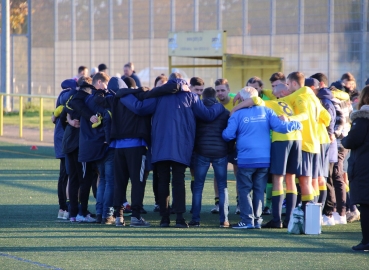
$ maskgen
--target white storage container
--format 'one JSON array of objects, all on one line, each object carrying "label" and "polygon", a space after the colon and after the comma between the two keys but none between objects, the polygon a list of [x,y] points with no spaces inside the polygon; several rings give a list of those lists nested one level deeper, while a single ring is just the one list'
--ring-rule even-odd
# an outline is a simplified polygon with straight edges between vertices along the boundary
[{"label": "white storage container", "polygon": [[321,234],[321,223],[322,207],[321,203],[308,203],[306,204],[305,217],[305,234]]}]

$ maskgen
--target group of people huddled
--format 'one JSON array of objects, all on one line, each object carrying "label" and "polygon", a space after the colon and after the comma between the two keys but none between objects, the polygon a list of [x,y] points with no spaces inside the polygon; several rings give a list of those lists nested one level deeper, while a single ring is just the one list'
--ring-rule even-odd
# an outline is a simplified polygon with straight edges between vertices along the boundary
[{"label": "group of people huddled", "polygon": [[[356,91],[356,80],[350,72],[343,74],[341,80],[329,84],[326,76],[322,73],[317,73],[307,78],[300,72],[292,72],[287,77],[279,71],[270,76],[271,90],[264,89],[261,79],[253,76],[235,96],[230,93],[230,87],[226,78],[216,79],[214,87],[204,87],[204,81],[198,77],[192,77],[189,83],[178,73],[171,73],[168,79],[164,74],[157,77],[152,89],[141,86],[132,63],[124,65],[124,74],[121,78],[107,76],[107,65],[101,64],[98,72],[89,76],[85,67],[79,67],[79,76],[62,82],[63,89],[58,98],[52,120],[55,124],[54,140],[56,157],[60,159],[60,175],[58,185],[59,208],[58,218],[68,219],[72,222],[92,222],[125,226],[124,216],[130,216],[130,227],[149,227],[150,223],[141,216],[145,212],[143,205],[146,182],[149,172],[153,170],[154,211],[161,213],[160,227],[170,227],[170,214],[175,214],[175,228],[199,227],[203,188],[210,164],[214,171],[214,183],[215,205],[211,212],[219,214],[219,227],[239,229],[287,228],[293,210],[298,204],[305,213],[307,203],[322,203],[321,224],[328,226],[361,220],[362,240],[353,250],[369,250],[369,167],[365,164],[369,158],[369,86],[365,86],[361,92]],[[236,178],[238,223],[231,225],[228,218],[229,206],[227,183],[227,163],[232,163]],[[191,173],[192,219],[187,223],[183,216],[186,211],[185,172],[188,166]],[[88,203],[91,186],[96,200],[96,217],[88,211]],[[127,201],[126,191],[131,179],[131,203]],[[272,214],[272,219],[264,224],[262,215]],[[285,207],[284,220],[282,212]]]}]

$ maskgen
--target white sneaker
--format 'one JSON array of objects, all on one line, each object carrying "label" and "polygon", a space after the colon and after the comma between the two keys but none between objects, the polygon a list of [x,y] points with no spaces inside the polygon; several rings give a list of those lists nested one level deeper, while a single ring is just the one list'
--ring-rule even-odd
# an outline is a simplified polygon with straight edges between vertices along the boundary
[{"label": "white sneaker", "polygon": [[219,212],[219,204],[217,204],[214,206],[215,207],[211,209],[211,213],[214,214],[218,214]]},{"label": "white sneaker", "polygon": [[356,209],[355,211],[351,212],[350,211],[350,215],[346,215],[347,219],[347,222],[351,223],[355,221],[359,221],[360,219],[360,212]]},{"label": "white sneaker", "polygon": [[68,220],[70,216],[69,217],[69,212],[68,211],[64,211],[63,219],[66,220]]},{"label": "white sneaker", "polygon": [[58,212],[58,214],[57,218],[59,219],[63,219],[64,215],[64,213],[65,211],[60,209]]},{"label": "white sneaker", "polygon": [[79,222],[93,223],[96,222],[96,219],[92,218],[88,213],[88,216],[87,214],[85,218],[84,216],[78,214],[76,218],[76,221]]},{"label": "white sneaker", "polygon": [[331,226],[335,225],[335,221],[332,215],[331,217],[330,217],[323,214],[322,219],[322,223],[320,223],[324,226]]},{"label": "white sneaker", "polygon": [[334,219],[336,225],[337,224],[347,224],[347,219],[345,214],[345,216],[341,216],[337,213],[339,212],[333,212],[333,215],[332,215]]}]

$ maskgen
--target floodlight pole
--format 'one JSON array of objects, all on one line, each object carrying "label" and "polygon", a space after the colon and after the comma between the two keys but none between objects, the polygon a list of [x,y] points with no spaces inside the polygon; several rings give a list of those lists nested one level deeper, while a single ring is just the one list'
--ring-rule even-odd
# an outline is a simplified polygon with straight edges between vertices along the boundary
[{"label": "floodlight pole", "polygon": [[[1,44],[1,91],[5,92],[6,94],[10,94],[10,2],[6,0],[2,0],[2,21]],[[11,105],[10,100],[10,96],[6,96],[5,100],[4,109],[9,112],[11,108],[10,105]]]}]

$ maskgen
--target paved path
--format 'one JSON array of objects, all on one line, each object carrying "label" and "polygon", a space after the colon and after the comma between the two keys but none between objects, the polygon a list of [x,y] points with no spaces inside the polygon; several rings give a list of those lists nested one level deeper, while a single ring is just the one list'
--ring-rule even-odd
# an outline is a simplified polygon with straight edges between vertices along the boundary
[{"label": "paved path", "polygon": [[19,144],[27,145],[32,146],[32,145],[41,146],[53,146],[53,136],[54,130],[44,129],[43,138],[44,136],[42,143],[39,139],[39,131],[38,129],[30,128],[23,128],[23,138],[19,137],[19,126],[4,125],[3,130],[3,136],[0,136],[0,141]]}]

